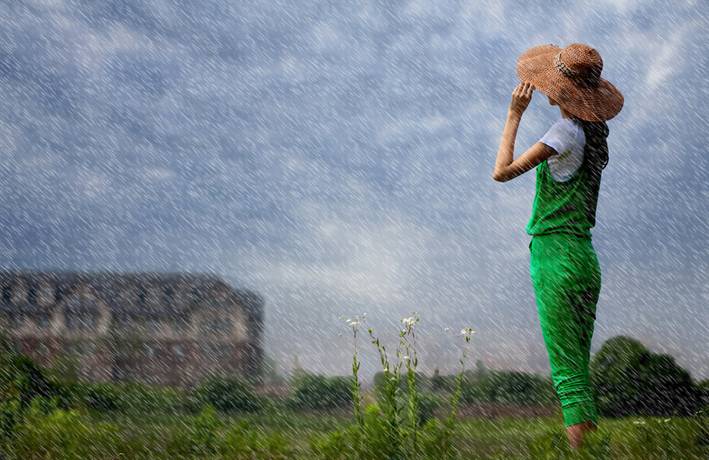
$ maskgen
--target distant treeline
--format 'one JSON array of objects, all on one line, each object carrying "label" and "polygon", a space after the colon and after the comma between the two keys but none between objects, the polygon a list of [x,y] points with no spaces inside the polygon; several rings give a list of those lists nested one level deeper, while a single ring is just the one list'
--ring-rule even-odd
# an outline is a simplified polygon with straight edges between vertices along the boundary
[{"label": "distant treeline", "polygon": [[[688,371],[677,364],[671,355],[653,353],[636,339],[624,336],[616,336],[606,341],[598,352],[593,355],[590,365],[590,374],[594,395],[602,415],[611,417],[633,415],[659,416],[672,415],[693,415],[709,403],[709,380],[695,382]],[[557,404],[558,400],[549,377],[527,372],[487,369],[479,360],[475,369],[464,372],[462,398],[464,402],[506,403],[522,405]],[[417,375],[417,387],[424,392],[451,391],[455,384],[456,375],[440,375],[437,370],[432,377]],[[375,375],[375,387],[380,387],[383,376],[381,372]],[[407,391],[402,378],[401,391]]]},{"label": "distant treeline", "polygon": [[[12,430],[13,418],[36,399],[60,408],[81,408],[103,412],[119,412],[142,411],[169,413],[197,413],[208,405],[222,412],[254,412],[274,403],[293,409],[323,409],[352,407],[352,376],[326,376],[303,372],[291,378],[288,397],[277,400],[258,394],[254,383],[242,378],[214,378],[191,390],[150,386],[136,383],[86,383],[55,373],[53,369],[44,369],[27,357],[5,347],[0,355],[0,430]],[[591,364],[591,376],[600,412],[606,416],[649,415],[690,415],[698,412],[709,403],[709,381],[694,382],[689,373],[678,365],[670,355],[653,353],[635,339],[619,336],[608,340],[593,357]],[[552,405],[558,403],[549,377],[526,372],[489,370],[479,362],[475,368],[463,374],[461,399],[463,403],[483,402],[522,405]],[[446,401],[455,384],[456,375],[441,375],[436,371],[432,377],[416,373],[416,385],[420,398],[421,419],[429,418],[435,408]],[[374,394],[381,392],[383,375],[380,371],[374,378]],[[402,375],[400,386],[402,398],[407,393],[407,386]]]}]

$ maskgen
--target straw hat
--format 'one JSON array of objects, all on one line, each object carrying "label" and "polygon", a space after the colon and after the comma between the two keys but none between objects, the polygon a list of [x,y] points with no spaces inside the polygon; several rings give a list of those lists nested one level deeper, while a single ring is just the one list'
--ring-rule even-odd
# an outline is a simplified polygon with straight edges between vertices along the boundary
[{"label": "straw hat", "polygon": [[521,81],[531,82],[534,87],[557,102],[563,109],[582,120],[593,121],[604,121],[613,118],[622,109],[624,97],[614,85],[601,77],[603,62],[597,50],[585,44],[573,43],[563,49],[553,44],[538,45],[524,51],[517,60],[516,71]]}]

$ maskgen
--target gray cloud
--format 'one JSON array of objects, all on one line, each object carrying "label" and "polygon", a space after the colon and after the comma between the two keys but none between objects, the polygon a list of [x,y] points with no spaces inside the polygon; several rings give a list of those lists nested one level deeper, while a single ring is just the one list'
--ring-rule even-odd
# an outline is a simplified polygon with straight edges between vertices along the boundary
[{"label": "gray cloud", "polygon": [[[348,373],[350,346],[341,316],[366,311],[378,332],[395,331],[399,319],[414,310],[421,313],[422,366],[451,370],[458,360],[455,338],[443,335],[444,326],[476,328],[474,355],[494,366],[546,371],[547,365],[528,272],[528,237],[524,232],[534,192],[533,173],[501,185],[489,179],[510,93],[516,81],[513,62],[519,53],[533,44],[587,42],[598,49],[604,57],[604,75],[625,93],[625,109],[609,123],[611,159],[603,180],[594,239],[604,277],[593,348],[615,333],[634,335],[655,349],[671,352],[697,376],[709,376],[707,331],[708,197],[704,106],[707,102],[706,69],[707,8],[696,2],[609,2],[603,10],[586,3],[523,7],[513,2],[300,2],[297,9],[284,2],[124,2],[37,1],[0,3],[0,186],[1,264],[45,268],[191,269],[215,271],[265,294],[267,348],[287,368],[294,352],[308,369],[332,373]],[[537,93],[518,130],[517,153],[534,143],[560,114]],[[377,362],[372,352],[364,368],[371,375]]]}]

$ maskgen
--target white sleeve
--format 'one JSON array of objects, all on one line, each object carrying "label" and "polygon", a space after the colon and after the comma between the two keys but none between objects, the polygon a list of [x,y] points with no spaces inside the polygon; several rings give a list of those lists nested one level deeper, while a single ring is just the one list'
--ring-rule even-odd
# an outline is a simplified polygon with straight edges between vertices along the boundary
[{"label": "white sleeve", "polygon": [[572,147],[575,141],[576,131],[572,130],[573,126],[566,120],[562,118],[552,125],[539,141],[553,148],[556,152],[556,154],[561,154],[567,149]]}]

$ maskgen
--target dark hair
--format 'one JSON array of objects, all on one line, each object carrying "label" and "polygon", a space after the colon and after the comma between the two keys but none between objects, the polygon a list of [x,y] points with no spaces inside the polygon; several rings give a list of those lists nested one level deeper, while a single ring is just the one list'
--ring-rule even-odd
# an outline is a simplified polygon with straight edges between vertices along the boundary
[{"label": "dark hair", "polygon": [[584,162],[588,163],[594,173],[599,176],[609,161],[607,141],[607,137],[609,133],[608,125],[605,121],[595,122],[588,121],[572,116],[571,118],[581,126],[584,132],[586,142],[584,148]]}]

